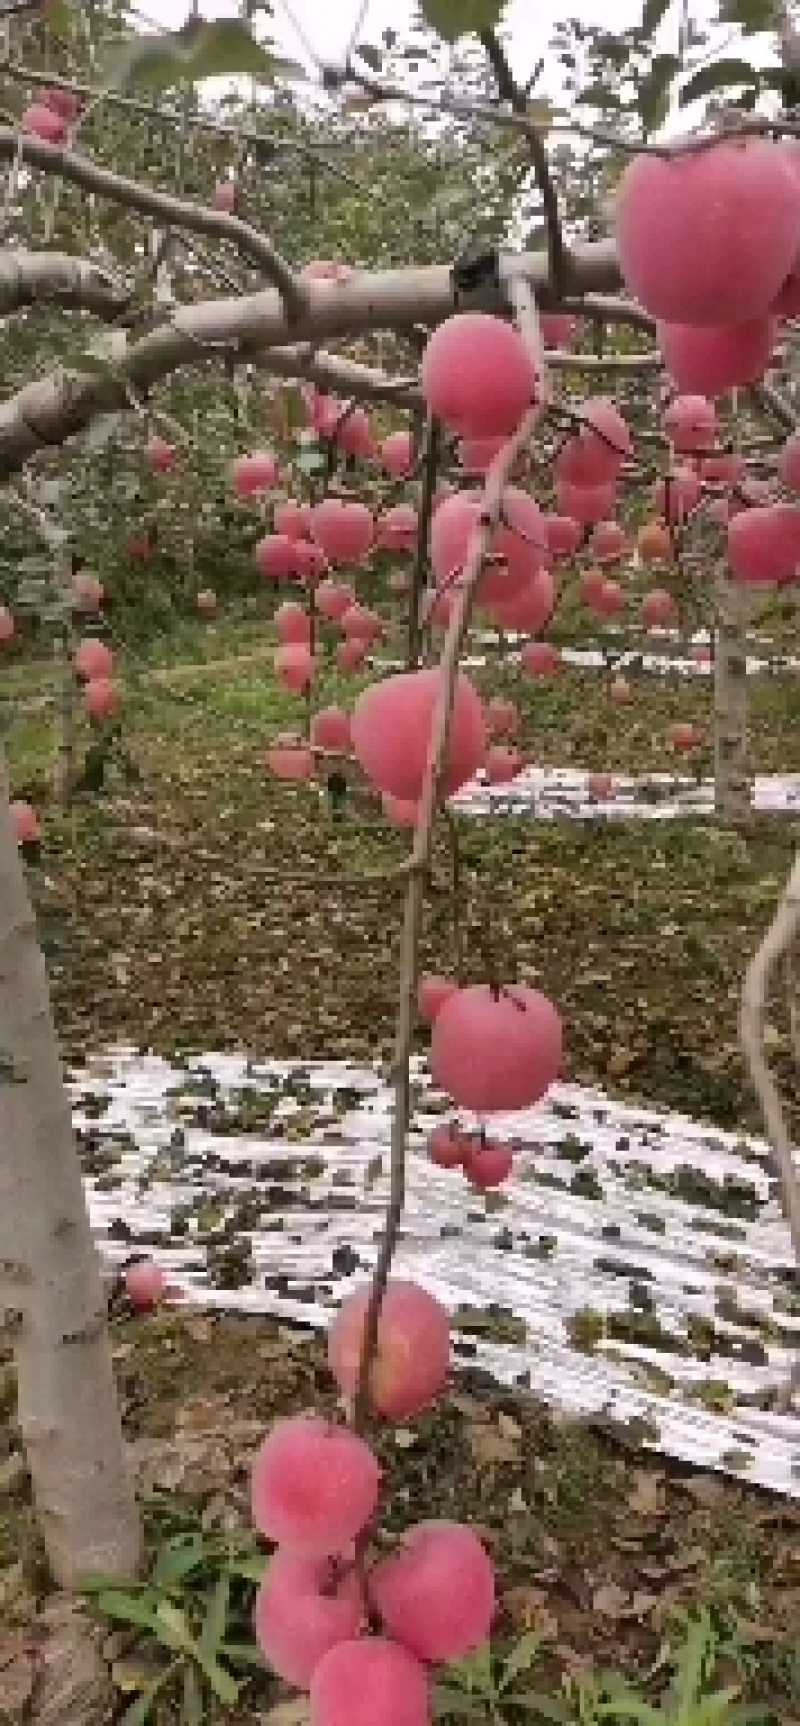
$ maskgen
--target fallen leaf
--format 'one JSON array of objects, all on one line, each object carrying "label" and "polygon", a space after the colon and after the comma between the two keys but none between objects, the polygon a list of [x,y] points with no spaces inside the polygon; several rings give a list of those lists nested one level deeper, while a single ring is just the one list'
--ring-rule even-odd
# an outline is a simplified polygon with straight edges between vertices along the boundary
[{"label": "fallen leaf", "polygon": [[630,1596],[627,1591],[610,1582],[594,1591],[591,1602],[593,1610],[601,1616],[611,1618],[618,1618],[630,1601]]}]

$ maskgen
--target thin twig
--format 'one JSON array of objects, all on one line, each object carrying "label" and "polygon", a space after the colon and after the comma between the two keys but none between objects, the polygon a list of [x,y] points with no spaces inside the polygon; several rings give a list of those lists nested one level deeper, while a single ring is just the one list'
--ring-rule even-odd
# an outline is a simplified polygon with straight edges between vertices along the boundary
[{"label": "thin twig", "polygon": [[481,517],[472,536],[463,579],[447,631],[440,663],[440,682],[412,852],[401,939],[400,982],[393,1057],[394,1107],[391,1136],[389,1201],[367,1305],[357,1387],[352,1410],[352,1425],[362,1431],[368,1415],[371,1367],[376,1353],[381,1306],[398,1237],[405,1199],[405,1158],[411,1110],[410,1056],[412,1046],[426,875],[430,865],[435,817],[447,753],[461,649],[492,538],[501,519],[504,491],[517,457],[526,446],[542,414],[549,386],[543,368],[543,344],[535,301],[522,283],[515,294],[521,327],[539,376],[539,400],[526,414],[517,431],[492,462],[486,478]]},{"label": "thin twig", "polygon": [[[259,268],[280,294],[289,320],[301,317],[307,309],[307,296],[303,285],[267,237],[252,225],[231,214],[162,192],[104,167],[77,152],[54,146],[36,138],[25,136],[22,155],[25,162],[46,172],[58,175],[88,192],[107,197],[174,227],[227,241]],[[15,161],[19,148],[19,132],[3,126],[0,130],[0,159]]]},{"label": "thin twig", "polygon": [[418,524],[417,542],[409,603],[406,665],[409,670],[414,669],[419,662],[422,628],[421,604],[427,576],[429,535],[436,489],[437,471],[442,442],[441,424],[435,419],[429,418],[426,427],[423,462],[423,481]]}]

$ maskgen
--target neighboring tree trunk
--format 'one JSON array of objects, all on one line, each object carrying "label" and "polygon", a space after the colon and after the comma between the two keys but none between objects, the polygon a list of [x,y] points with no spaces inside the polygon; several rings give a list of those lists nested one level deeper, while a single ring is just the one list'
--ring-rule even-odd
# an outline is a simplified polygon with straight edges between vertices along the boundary
[{"label": "neighboring tree trunk", "polygon": [[719,820],[739,824],[751,819],[753,781],[748,758],[748,724],[746,671],[747,631],[750,618],[750,597],[746,588],[732,582],[726,572],[718,572],[715,583],[714,701],[714,809]]},{"label": "neighboring tree trunk", "polygon": [[0,1310],[10,1308],[18,1385],[18,1418],[47,1556],[56,1581],[68,1588],[93,1571],[123,1579],[135,1574],[141,1557],[141,1529],[131,1480],[128,1475],[114,1381],[102,1281],[87,1214],[79,1164],[51,1010],[46,973],[9,810],[6,762],[0,747]]}]

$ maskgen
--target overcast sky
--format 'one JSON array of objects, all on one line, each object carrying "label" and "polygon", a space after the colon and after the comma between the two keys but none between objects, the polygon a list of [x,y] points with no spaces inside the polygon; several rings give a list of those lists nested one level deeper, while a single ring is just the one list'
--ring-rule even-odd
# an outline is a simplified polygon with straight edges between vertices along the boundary
[{"label": "overcast sky", "polygon": [[[331,62],[342,59],[361,9],[359,0],[286,0],[274,0],[273,37],[288,57],[309,63],[302,40],[303,36],[321,60]],[[524,80],[540,55],[546,52],[554,21],[565,14],[564,0],[510,0],[505,13],[513,47],[514,69]],[[382,30],[391,25],[402,39],[416,10],[413,0],[369,0],[364,23],[358,35],[361,41],[377,41]],[[613,29],[622,30],[641,16],[641,0],[573,0],[568,10],[590,23],[610,22],[613,10]],[[136,0],[136,5],[152,19],[169,27],[176,27],[190,11],[190,0]],[[236,0],[200,0],[201,14],[208,17],[239,11]],[[291,17],[297,21],[299,33],[292,26]]]},{"label": "overcast sky", "polygon": [[[417,12],[416,0],[367,0],[365,8],[360,0],[273,0],[273,18],[263,29],[286,58],[303,64],[318,86],[319,63],[341,63],[357,28],[359,41],[378,44],[382,31],[391,26],[402,42]],[[577,16],[587,23],[604,24],[618,33],[640,20],[643,0],[566,0],[516,0],[507,0],[503,23],[508,31],[513,69],[521,83],[530,76],[539,58],[546,55],[554,24],[566,15]],[[138,26],[177,28],[190,13],[193,0],[129,0]],[[660,52],[677,52],[681,4],[674,0],[658,33],[657,47]],[[744,57],[761,65],[773,60],[772,38],[763,35],[748,38]],[[687,130],[698,122],[700,109],[675,109],[664,128],[668,135]],[[202,17],[239,13],[242,0],[198,0]],[[694,0],[693,13],[699,23],[708,26],[717,15],[715,0]],[[553,65],[549,78],[546,70],[540,88],[558,100],[562,92],[558,65]],[[726,31],[717,52],[737,53],[734,31]]]}]

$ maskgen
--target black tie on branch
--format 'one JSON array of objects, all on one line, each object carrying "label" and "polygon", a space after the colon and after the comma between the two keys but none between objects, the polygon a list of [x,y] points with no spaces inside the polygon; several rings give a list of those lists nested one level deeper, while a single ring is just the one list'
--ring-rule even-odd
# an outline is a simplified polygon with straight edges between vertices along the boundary
[{"label": "black tie on branch", "polygon": [[487,251],[467,251],[454,261],[451,272],[454,306],[456,311],[466,310],[473,302],[483,303],[487,297],[495,299],[502,294],[503,282],[500,255],[497,249]]},{"label": "black tie on branch", "polygon": [[339,770],[335,770],[327,776],[326,785],[331,811],[333,818],[338,820],[342,819],[346,808],[348,789],[348,781],[346,775]]}]

